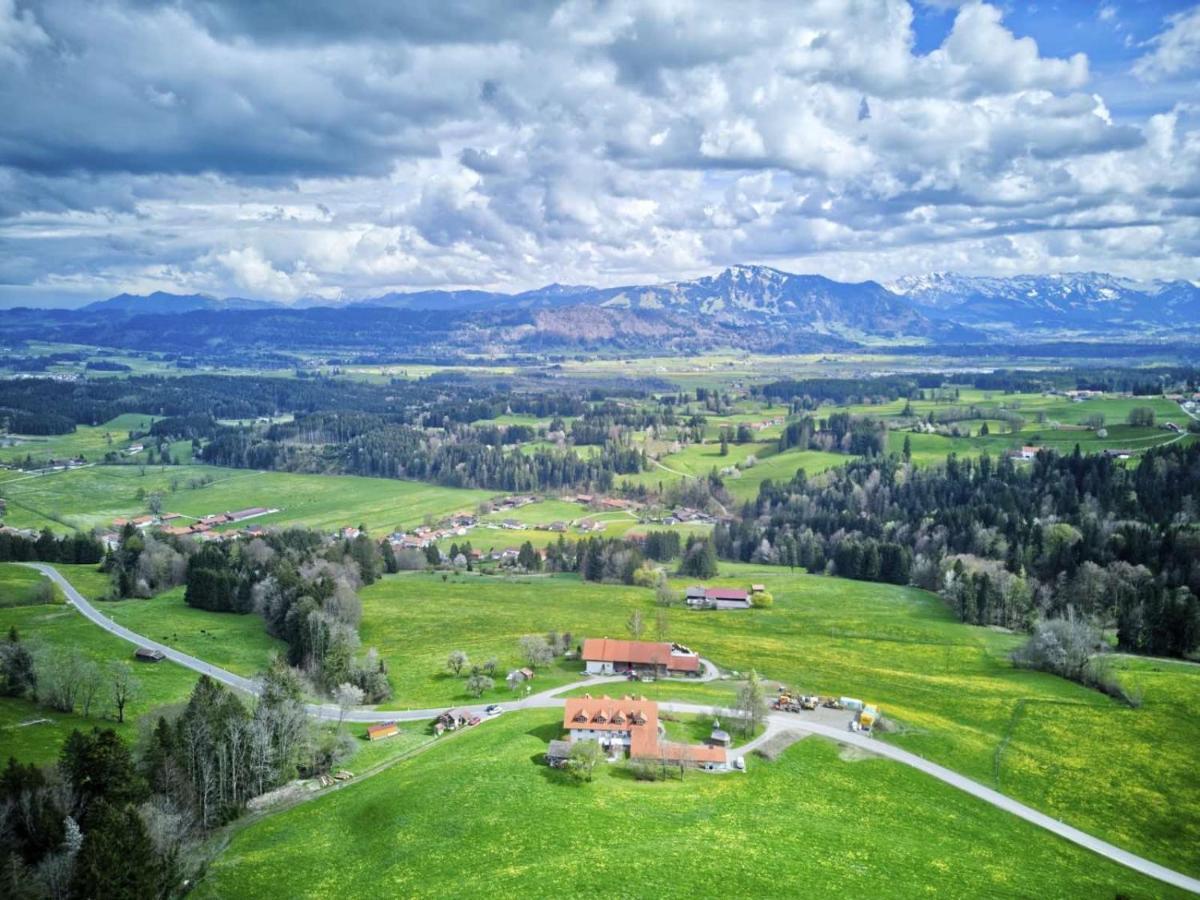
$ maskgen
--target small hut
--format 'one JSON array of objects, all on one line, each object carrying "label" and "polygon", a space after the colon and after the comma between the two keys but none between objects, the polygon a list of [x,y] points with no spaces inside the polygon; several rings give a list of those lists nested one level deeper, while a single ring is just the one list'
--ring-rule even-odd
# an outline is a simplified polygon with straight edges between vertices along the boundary
[{"label": "small hut", "polygon": [[569,741],[561,740],[552,740],[549,744],[545,756],[547,764],[554,768],[560,768],[564,767],[568,760],[570,755],[572,745]]},{"label": "small hut", "polygon": [[398,733],[398,728],[396,722],[386,722],[368,726],[367,731],[368,740],[373,742],[394,736]]}]

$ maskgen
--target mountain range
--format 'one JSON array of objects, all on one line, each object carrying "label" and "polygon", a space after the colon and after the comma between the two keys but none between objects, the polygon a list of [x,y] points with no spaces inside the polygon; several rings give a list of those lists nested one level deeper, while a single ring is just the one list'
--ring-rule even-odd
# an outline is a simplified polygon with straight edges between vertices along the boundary
[{"label": "mountain range", "polygon": [[726,346],[769,353],[817,352],[862,346],[1026,344],[1059,339],[1130,339],[1141,342],[1200,340],[1200,287],[1188,281],[1138,281],[1096,273],[993,278],[944,273],[899,279],[886,285],[873,281],[845,282],[761,266],[738,265],[709,276],[660,284],[607,287],[555,284],[517,294],[477,290],[395,293],[344,302],[312,298],[290,304],[240,297],[216,298],[201,294],[120,295],[73,310],[14,309],[0,312],[0,331],[13,340],[51,340],[216,357],[301,350],[382,355],[404,353],[417,356],[606,350],[688,353]]},{"label": "mountain range", "polygon": [[1190,281],[1141,281],[1100,273],[1073,273],[1035,276],[1021,275],[1003,278],[962,276],[947,272],[902,278],[887,285],[890,290],[909,299],[926,316],[984,328],[1102,331],[1130,331],[1142,328],[1169,328],[1200,323],[1200,287]]},{"label": "mountain range", "polygon": [[974,331],[1038,330],[1106,333],[1175,327],[1200,321],[1200,286],[1188,281],[1141,281],[1100,273],[981,277],[944,273],[905,277],[886,284],[870,281],[846,283],[815,275],[792,274],[764,266],[738,265],[711,276],[662,284],[607,287],[554,284],[515,294],[479,290],[396,292],[347,302],[308,298],[292,306],[241,297],[217,298],[201,294],[180,295],[158,292],[148,295],[123,294],[84,306],[83,311],[125,314],[175,314],[206,310],[277,310],[328,306],[467,313],[551,310],[573,307],[651,312],[667,318],[680,314],[727,327],[748,327],[776,323],[791,328],[801,325],[811,333],[846,338],[968,336]]}]

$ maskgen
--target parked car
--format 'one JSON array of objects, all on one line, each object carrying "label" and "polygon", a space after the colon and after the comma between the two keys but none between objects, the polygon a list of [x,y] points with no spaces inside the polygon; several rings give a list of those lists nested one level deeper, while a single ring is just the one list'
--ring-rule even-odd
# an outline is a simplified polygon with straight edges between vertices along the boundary
[{"label": "parked car", "polygon": [[497,704],[493,704],[486,707],[485,711],[488,716],[495,716],[500,714],[504,711],[502,706]]},{"label": "parked car", "polygon": [[473,715],[467,722],[468,726],[477,726],[481,721],[481,717]]}]

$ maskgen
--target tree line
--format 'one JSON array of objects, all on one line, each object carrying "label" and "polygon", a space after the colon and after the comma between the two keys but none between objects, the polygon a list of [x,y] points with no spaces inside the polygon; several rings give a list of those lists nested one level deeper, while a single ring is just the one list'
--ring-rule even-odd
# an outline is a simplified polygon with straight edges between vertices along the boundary
[{"label": "tree line", "polygon": [[188,538],[157,538],[126,527],[118,548],[105,559],[114,597],[151,596],[175,585],[185,585],[184,602],[191,607],[218,612],[261,615],[268,633],[286,642],[286,661],[310,679],[316,689],[331,694],[346,683],[359,688],[368,702],[378,702],[391,697],[386,665],[373,649],[361,655],[358,628],[362,610],[357,590],[377,579],[386,566],[379,546],[364,533],[351,540],[333,539],[305,529],[274,530],[248,540],[200,543]]},{"label": "tree line", "polygon": [[1135,465],[1125,466],[1104,456],[1041,450],[1031,465],[1018,467],[1010,458],[965,460],[950,455],[944,466],[917,469],[895,456],[859,460],[810,481],[802,471],[787,483],[764,482],[756,502],[747,505],[738,521],[714,529],[717,553],[726,558],[789,565],[859,579],[915,584],[942,593],[964,622],[1028,629],[1039,619],[1065,616],[1068,611],[1115,628],[1121,648],[1134,652],[1180,656],[1200,648],[1200,536],[1195,526],[1200,498],[1200,445],[1175,444],[1148,450]]},{"label": "tree line", "polygon": [[240,815],[250,800],[294,778],[326,772],[349,752],[352,739],[340,731],[317,731],[305,714],[301,684],[286,666],[276,665],[262,677],[263,692],[249,706],[225,687],[202,675],[185,705],[161,709],[131,749],[111,727],[71,732],[54,765],[21,764],[11,757],[0,775],[0,894],[20,900],[49,898],[153,898],[175,896],[196,876],[200,847],[215,827]]}]

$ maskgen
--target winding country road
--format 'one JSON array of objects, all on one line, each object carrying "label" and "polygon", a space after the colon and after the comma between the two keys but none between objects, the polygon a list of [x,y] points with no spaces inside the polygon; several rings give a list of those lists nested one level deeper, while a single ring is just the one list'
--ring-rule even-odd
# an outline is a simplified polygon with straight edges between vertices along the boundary
[{"label": "winding country road", "polygon": [[[764,734],[734,752],[740,756],[760,746],[769,739],[788,732],[817,735],[907,765],[1123,866],[1178,888],[1200,895],[1200,881],[1117,847],[1025,805],[978,782],[900,748],[802,714],[771,713]],[[139,646],[160,650],[170,660],[234,688],[256,695],[262,690],[257,681],[243,677],[123,628],[94,607],[52,566],[39,563],[25,563],[51,578],[62,590],[70,603],[90,620],[116,636]],[[562,705],[561,694],[580,687],[627,682],[623,676],[591,677],[506,704],[508,709],[549,708]],[[347,711],[344,721],[364,722],[429,720],[436,717],[448,707],[391,711],[367,710]],[[730,710],[714,710],[712,706],[675,702],[660,702],[660,708],[669,712],[732,715]],[[321,719],[338,719],[342,712],[333,705],[307,704],[307,713]],[[717,677],[715,666],[704,660],[704,681]],[[482,714],[485,704],[460,707]]]}]

